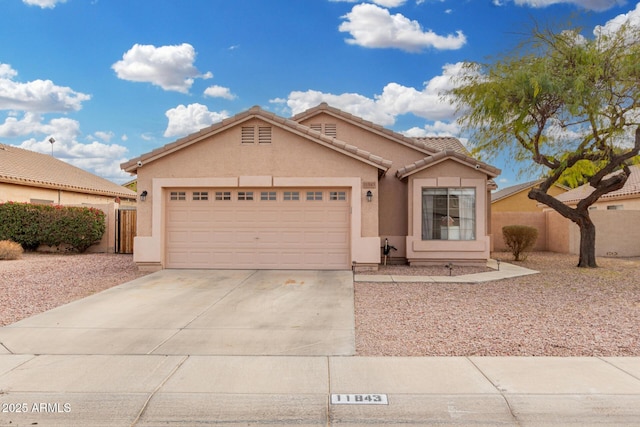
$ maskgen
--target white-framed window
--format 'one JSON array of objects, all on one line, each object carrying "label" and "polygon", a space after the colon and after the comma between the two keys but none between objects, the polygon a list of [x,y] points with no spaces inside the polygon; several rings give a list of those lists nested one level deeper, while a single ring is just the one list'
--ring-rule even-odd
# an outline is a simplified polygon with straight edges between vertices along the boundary
[{"label": "white-framed window", "polygon": [[344,191],[331,191],[329,194],[329,200],[334,201],[345,201],[346,199],[346,192]]},{"label": "white-framed window", "polygon": [[283,194],[283,200],[288,201],[299,201],[300,199],[300,193],[297,191],[285,191]]},{"label": "white-framed window", "polygon": [[623,210],[623,205],[609,205],[605,208],[608,210]]},{"label": "white-framed window", "polygon": [[274,201],[277,199],[276,196],[276,192],[274,191],[262,191],[260,195],[260,200],[263,201]]},{"label": "white-framed window", "polygon": [[209,193],[205,191],[194,191],[192,195],[194,201],[205,201],[209,200]]},{"label": "white-framed window", "polygon": [[186,192],[182,191],[174,191],[170,192],[170,200],[173,201],[185,201],[186,199]]},{"label": "white-framed window", "polygon": [[239,191],[238,194],[238,200],[241,201],[250,201],[254,200],[254,193],[251,191]]},{"label": "white-framed window", "polygon": [[321,201],[323,198],[323,193],[320,191],[308,191],[306,194],[306,200],[309,201]]},{"label": "white-framed window", "polygon": [[231,199],[231,192],[229,191],[219,191],[215,192],[215,200],[218,201],[230,201]]},{"label": "white-framed window", "polygon": [[422,240],[476,240],[476,201],[475,188],[422,188]]}]

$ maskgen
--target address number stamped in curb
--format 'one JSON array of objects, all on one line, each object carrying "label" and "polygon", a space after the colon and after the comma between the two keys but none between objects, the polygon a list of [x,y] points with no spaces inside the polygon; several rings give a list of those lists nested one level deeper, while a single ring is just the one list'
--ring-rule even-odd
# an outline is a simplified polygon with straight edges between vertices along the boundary
[{"label": "address number stamped in curb", "polygon": [[388,398],[386,394],[331,394],[331,404],[336,405],[344,404],[359,405],[388,405]]}]

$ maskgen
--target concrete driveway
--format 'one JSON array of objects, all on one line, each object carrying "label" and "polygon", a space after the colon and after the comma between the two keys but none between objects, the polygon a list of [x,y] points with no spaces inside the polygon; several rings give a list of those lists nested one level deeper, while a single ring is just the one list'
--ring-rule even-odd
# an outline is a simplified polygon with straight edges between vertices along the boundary
[{"label": "concrete driveway", "polygon": [[14,354],[138,355],[143,354],[174,355],[351,355],[355,354],[353,283],[352,272],[346,271],[163,270],[16,323],[0,329],[0,354],[4,351]]}]

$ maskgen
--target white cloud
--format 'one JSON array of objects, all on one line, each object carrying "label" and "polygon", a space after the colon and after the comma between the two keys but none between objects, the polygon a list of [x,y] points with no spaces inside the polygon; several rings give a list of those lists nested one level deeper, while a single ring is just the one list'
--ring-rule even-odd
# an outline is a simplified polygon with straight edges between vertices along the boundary
[{"label": "white cloud", "polygon": [[36,80],[25,83],[21,83],[14,80],[18,73],[7,64],[0,64],[0,110],[10,110],[27,111],[40,113],[51,112],[67,112],[80,110],[82,107],[82,102],[89,100],[92,96],[77,92],[68,87],[58,86],[54,84],[51,80]]},{"label": "white cloud", "polygon": [[339,27],[339,31],[348,33],[353,37],[345,40],[348,43],[370,48],[396,48],[411,52],[418,52],[426,48],[444,49],[460,49],[466,42],[466,38],[460,30],[454,35],[441,36],[430,30],[424,31],[417,21],[411,20],[400,14],[391,15],[388,10],[372,4],[358,4],[353,7],[351,11],[342,17],[345,21]]},{"label": "white cloud", "polygon": [[106,131],[98,131],[94,133],[95,137],[107,143],[109,143],[112,138],[114,137],[114,133],[110,131],[104,132]]},{"label": "white cloud", "polygon": [[[312,90],[291,92],[286,103],[294,115],[304,111],[323,102],[350,113],[384,126],[394,125],[397,115],[410,114],[430,120],[451,121],[455,119],[455,106],[443,97],[443,93],[453,87],[453,81],[463,70],[463,63],[444,65],[442,74],[433,78],[426,82],[421,90],[404,86],[394,82],[387,84],[379,95],[375,95],[373,99],[356,93],[332,94]],[[270,101],[276,103],[283,100],[276,100]]]},{"label": "white cloud", "polygon": [[606,24],[602,26],[596,26],[594,30],[594,35],[599,36],[613,33],[619,30],[624,25],[628,25],[637,29],[640,29],[640,3],[638,3],[635,8],[631,10],[625,14],[621,14],[610,20]]},{"label": "white cloud", "polygon": [[68,0],[23,0],[23,3],[32,6],[38,6],[41,8],[53,8],[59,3],[64,3]]},{"label": "white cloud", "polygon": [[346,93],[337,95],[311,90],[305,92],[297,91],[291,92],[287,100],[287,104],[294,115],[304,111],[323,102],[327,102],[331,106],[335,107],[384,126],[392,125],[395,121],[394,115],[387,112],[374,100],[358,94],[352,93]]},{"label": "white cloud", "polygon": [[527,6],[535,8],[543,8],[555,4],[572,4],[588,10],[603,11],[611,8],[615,6],[626,4],[626,0],[514,0],[515,4],[523,6]]},{"label": "white cloud", "polygon": [[231,93],[230,89],[228,88],[216,85],[214,85],[209,87],[204,91],[204,95],[209,97],[220,98],[231,100],[235,99],[236,95]]},{"label": "white cloud", "polygon": [[[406,0],[371,0],[372,3],[385,7],[389,8],[403,6],[406,2]],[[361,0],[329,0],[332,2],[341,2],[352,3],[361,2]],[[422,2],[418,1],[418,5]]]},{"label": "white cloud", "polygon": [[165,90],[187,93],[193,84],[195,78],[207,79],[212,77],[210,71],[202,75],[193,64],[196,56],[194,48],[190,44],[184,43],[183,44],[157,47],[152,45],[144,45],[136,44],[123,55],[123,59],[113,64],[112,68],[120,79],[138,82],[147,82],[160,87]]},{"label": "white cloud", "polygon": [[183,105],[178,106],[169,110],[165,114],[168,119],[168,125],[164,133],[164,137],[181,137],[198,131],[230,116],[226,111],[219,112],[213,112],[209,111],[207,106],[196,103],[187,106]]},{"label": "white cloud", "polygon": [[129,175],[121,170],[119,165],[127,160],[127,148],[117,144],[106,144],[94,140],[86,144],[77,141],[81,133],[79,123],[74,120],[66,118],[52,119],[49,123],[42,123],[39,129],[33,131],[45,135],[41,138],[29,138],[16,146],[45,154],[52,154],[52,145],[48,140],[54,136],[53,152],[55,157],[68,163],[115,182],[125,182],[130,179]]},{"label": "white cloud", "polygon": [[407,136],[412,137],[455,136],[459,136],[461,130],[459,124],[455,122],[450,122],[436,121],[432,124],[428,124],[421,128],[419,127],[414,127],[402,132],[401,133]]}]

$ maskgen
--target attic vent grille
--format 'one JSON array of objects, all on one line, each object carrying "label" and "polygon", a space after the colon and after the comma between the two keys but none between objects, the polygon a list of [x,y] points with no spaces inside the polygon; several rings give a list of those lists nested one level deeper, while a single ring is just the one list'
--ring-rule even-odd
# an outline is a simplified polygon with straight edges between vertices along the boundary
[{"label": "attic vent grille", "polygon": [[323,133],[327,136],[332,137],[337,137],[337,126],[334,122],[334,124],[310,124],[310,128],[315,131]]},{"label": "attic vent grille", "polygon": [[253,144],[255,141],[255,128],[251,126],[249,127],[242,127],[241,143],[245,144]]},{"label": "attic vent grille", "polygon": [[263,143],[271,143],[272,137],[272,128],[270,127],[259,127],[258,130],[258,142],[262,144]]}]

